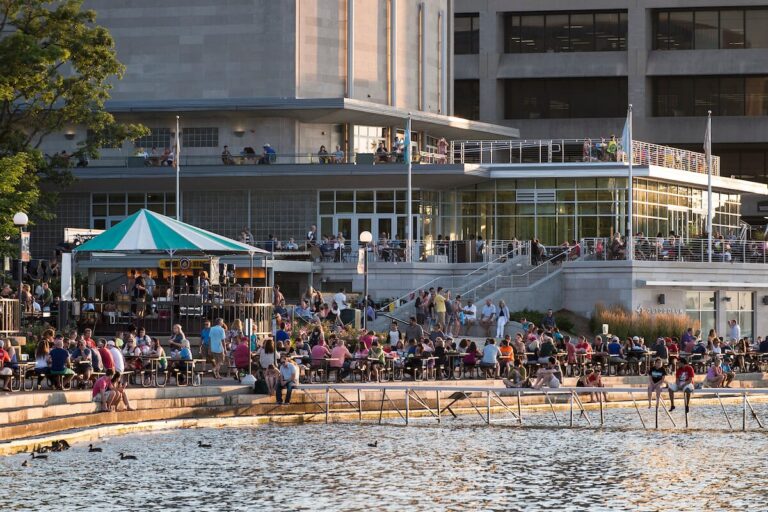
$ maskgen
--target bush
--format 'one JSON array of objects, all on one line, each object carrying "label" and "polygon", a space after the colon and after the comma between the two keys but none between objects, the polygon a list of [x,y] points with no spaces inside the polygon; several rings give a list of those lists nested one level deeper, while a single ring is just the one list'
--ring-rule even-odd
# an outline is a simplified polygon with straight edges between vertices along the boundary
[{"label": "bush", "polygon": [[644,338],[647,343],[654,341],[659,337],[681,336],[690,326],[696,331],[700,328],[700,323],[683,314],[666,313],[652,314],[645,311],[639,312],[631,312],[619,305],[606,306],[599,303],[595,307],[595,313],[592,318],[591,326],[594,332],[599,332],[603,324],[608,324],[610,333],[622,339],[632,336],[638,336]]},{"label": "bush", "polygon": [[[535,311],[526,309],[519,311],[510,312],[511,321],[519,321],[522,317],[538,326],[542,325],[543,318],[546,316],[546,312]],[[560,330],[562,332],[566,332],[573,333],[574,323],[570,320],[563,317],[558,317],[557,311],[555,313],[556,325]]]}]

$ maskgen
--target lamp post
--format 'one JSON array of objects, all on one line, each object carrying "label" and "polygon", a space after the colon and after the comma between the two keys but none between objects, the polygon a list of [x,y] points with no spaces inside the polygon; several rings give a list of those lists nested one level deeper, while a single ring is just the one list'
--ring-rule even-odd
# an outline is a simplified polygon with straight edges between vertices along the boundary
[{"label": "lamp post", "polygon": [[363,244],[364,258],[363,260],[364,264],[363,272],[364,276],[364,286],[363,309],[363,329],[367,330],[368,281],[368,247],[373,238],[372,233],[368,231],[364,231],[360,233],[359,238],[360,243]]},{"label": "lamp post", "polygon": [[20,237],[19,244],[20,254],[19,252],[18,273],[19,282],[18,293],[20,298],[21,289],[23,282],[23,254],[24,250],[23,246],[24,242],[23,237],[23,232],[24,228],[28,223],[28,217],[26,213],[22,212],[19,212],[14,215],[13,220],[14,225],[18,227]]}]

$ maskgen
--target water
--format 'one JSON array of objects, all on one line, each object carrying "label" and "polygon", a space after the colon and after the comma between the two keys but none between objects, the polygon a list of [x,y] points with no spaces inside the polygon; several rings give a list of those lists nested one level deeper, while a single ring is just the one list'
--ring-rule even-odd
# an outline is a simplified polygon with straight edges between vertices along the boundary
[{"label": "water", "polygon": [[[666,510],[768,510],[768,491],[763,478],[768,447],[768,433],[755,430],[746,433],[719,431],[644,431],[638,428],[582,429],[521,428],[500,425],[489,428],[475,418],[465,417],[439,425],[423,420],[412,426],[343,424],[269,425],[250,428],[194,429],[130,435],[102,440],[103,454],[91,453],[80,443],[67,452],[50,454],[48,461],[34,460],[28,468],[20,466],[28,457],[22,454],[0,458],[0,509],[157,510],[376,510],[401,512],[405,510]],[[694,410],[697,423],[726,426],[720,410],[707,407]],[[610,410],[612,425],[639,425],[634,410]],[[120,451],[137,456],[138,461],[119,461]],[[213,449],[197,449],[198,439],[213,445]],[[525,418],[543,422],[547,415]],[[759,411],[765,419],[766,406],[761,404]],[[377,449],[366,446],[378,439]]]}]

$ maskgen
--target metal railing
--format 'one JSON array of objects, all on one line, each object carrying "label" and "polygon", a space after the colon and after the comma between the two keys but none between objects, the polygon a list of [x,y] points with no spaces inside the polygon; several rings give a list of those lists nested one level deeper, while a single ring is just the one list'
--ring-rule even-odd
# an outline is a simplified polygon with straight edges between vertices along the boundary
[{"label": "metal railing", "polygon": [[[604,402],[625,402],[627,408],[634,409],[643,429],[660,429],[662,413],[673,428],[679,427],[674,418],[667,410],[664,398],[660,395],[656,398],[653,418],[644,417],[637,399],[644,400],[648,394],[647,387],[570,387],[531,389],[479,386],[414,385],[392,383],[378,384],[302,384],[298,387],[329,424],[332,413],[348,416],[357,413],[358,422],[362,422],[364,417],[383,423],[385,409],[390,417],[399,418],[408,426],[413,416],[429,418],[441,423],[443,418],[457,418],[455,409],[477,414],[486,425],[509,422],[524,426],[523,410],[528,412],[529,421],[535,417],[541,421],[543,410],[550,409],[554,420],[548,427],[606,427],[608,422],[608,408]],[[768,389],[703,388],[690,391],[693,404],[700,399],[713,401],[712,405],[720,407],[728,429],[746,431],[750,426],[750,418],[760,430],[766,427],[749,398],[764,400],[768,394]],[[690,429],[692,424],[689,408],[685,407],[683,428]],[[703,429],[710,430],[716,428],[709,420],[703,423]],[[591,403],[584,403],[581,399],[590,396],[597,398]],[[322,394],[322,399],[316,400],[312,393]],[[725,404],[735,406],[729,414]],[[598,414],[593,423],[590,411]],[[531,424],[539,428],[543,425],[538,421]],[[619,428],[626,428],[626,424],[620,424]],[[365,401],[360,393],[365,391]],[[380,392],[380,399],[373,398]],[[344,393],[357,394],[350,397]],[[564,410],[566,415],[557,414]]]},{"label": "metal railing", "polygon": [[17,299],[8,299],[2,298],[0,301],[0,334],[7,335],[17,333],[20,331],[21,321],[21,310],[20,301]]},{"label": "metal railing", "polygon": [[[634,242],[634,259],[640,261],[709,262],[708,239],[687,239],[667,237],[637,237]],[[768,243],[763,241],[745,240],[713,239],[712,246],[712,263],[768,263]],[[586,238],[581,240],[582,253],[579,259],[596,261],[627,260],[626,247],[623,239],[611,238]]]},{"label": "metal railing", "polygon": [[[608,142],[603,139],[587,139],[495,140],[456,140],[451,142],[450,155],[452,163],[473,164],[575,163],[580,162],[626,162],[626,154],[619,145],[614,152],[609,151]],[[633,141],[633,162],[637,165],[652,165],[698,173],[707,173],[705,154],[639,141]],[[720,175],[720,157],[712,156],[713,175]]]},{"label": "metal railing", "polygon": [[564,263],[575,259],[580,252],[580,246],[573,246],[565,247],[559,246],[549,248],[547,259],[537,264],[532,268],[520,274],[494,275],[470,289],[464,291],[462,295],[463,299],[470,298],[477,302],[501,289],[510,288],[527,288],[547,277],[561,268]]}]

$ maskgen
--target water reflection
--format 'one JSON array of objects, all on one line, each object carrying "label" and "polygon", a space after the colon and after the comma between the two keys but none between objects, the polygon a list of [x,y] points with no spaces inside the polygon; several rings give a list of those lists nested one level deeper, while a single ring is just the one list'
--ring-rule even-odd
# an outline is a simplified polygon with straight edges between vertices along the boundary
[{"label": "water reflection", "polygon": [[[419,510],[669,510],[766,509],[768,494],[761,477],[768,451],[768,435],[764,432],[648,432],[638,429],[521,429],[514,426],[488,427],[466,416],[439,426],[427,421],[409,427],[345,424],[270,425],[252,428],[204,429],[124,436],[102,441],[103,453],[89,453],[86,445],[76,445],[69,452],[50,454],[48,461],[30,461],[30,467],[20,467],[25,455],[0,458],[0,508],[19,509],[138,510],[379,510],[388,511]],[[725,422],[716,409],[697,409],[697,421]],[[633,411],[611,411],[613,420],[628,425],[638,424]],[[138,461],[119,461],[120,451],[138,456]],[[214,449],[197,449],[198,440],[213,444]],[[378,438],[378,448],[368,448],[367,443]],[[768,408],[762,404],[759,412],[765,417]]]}]

